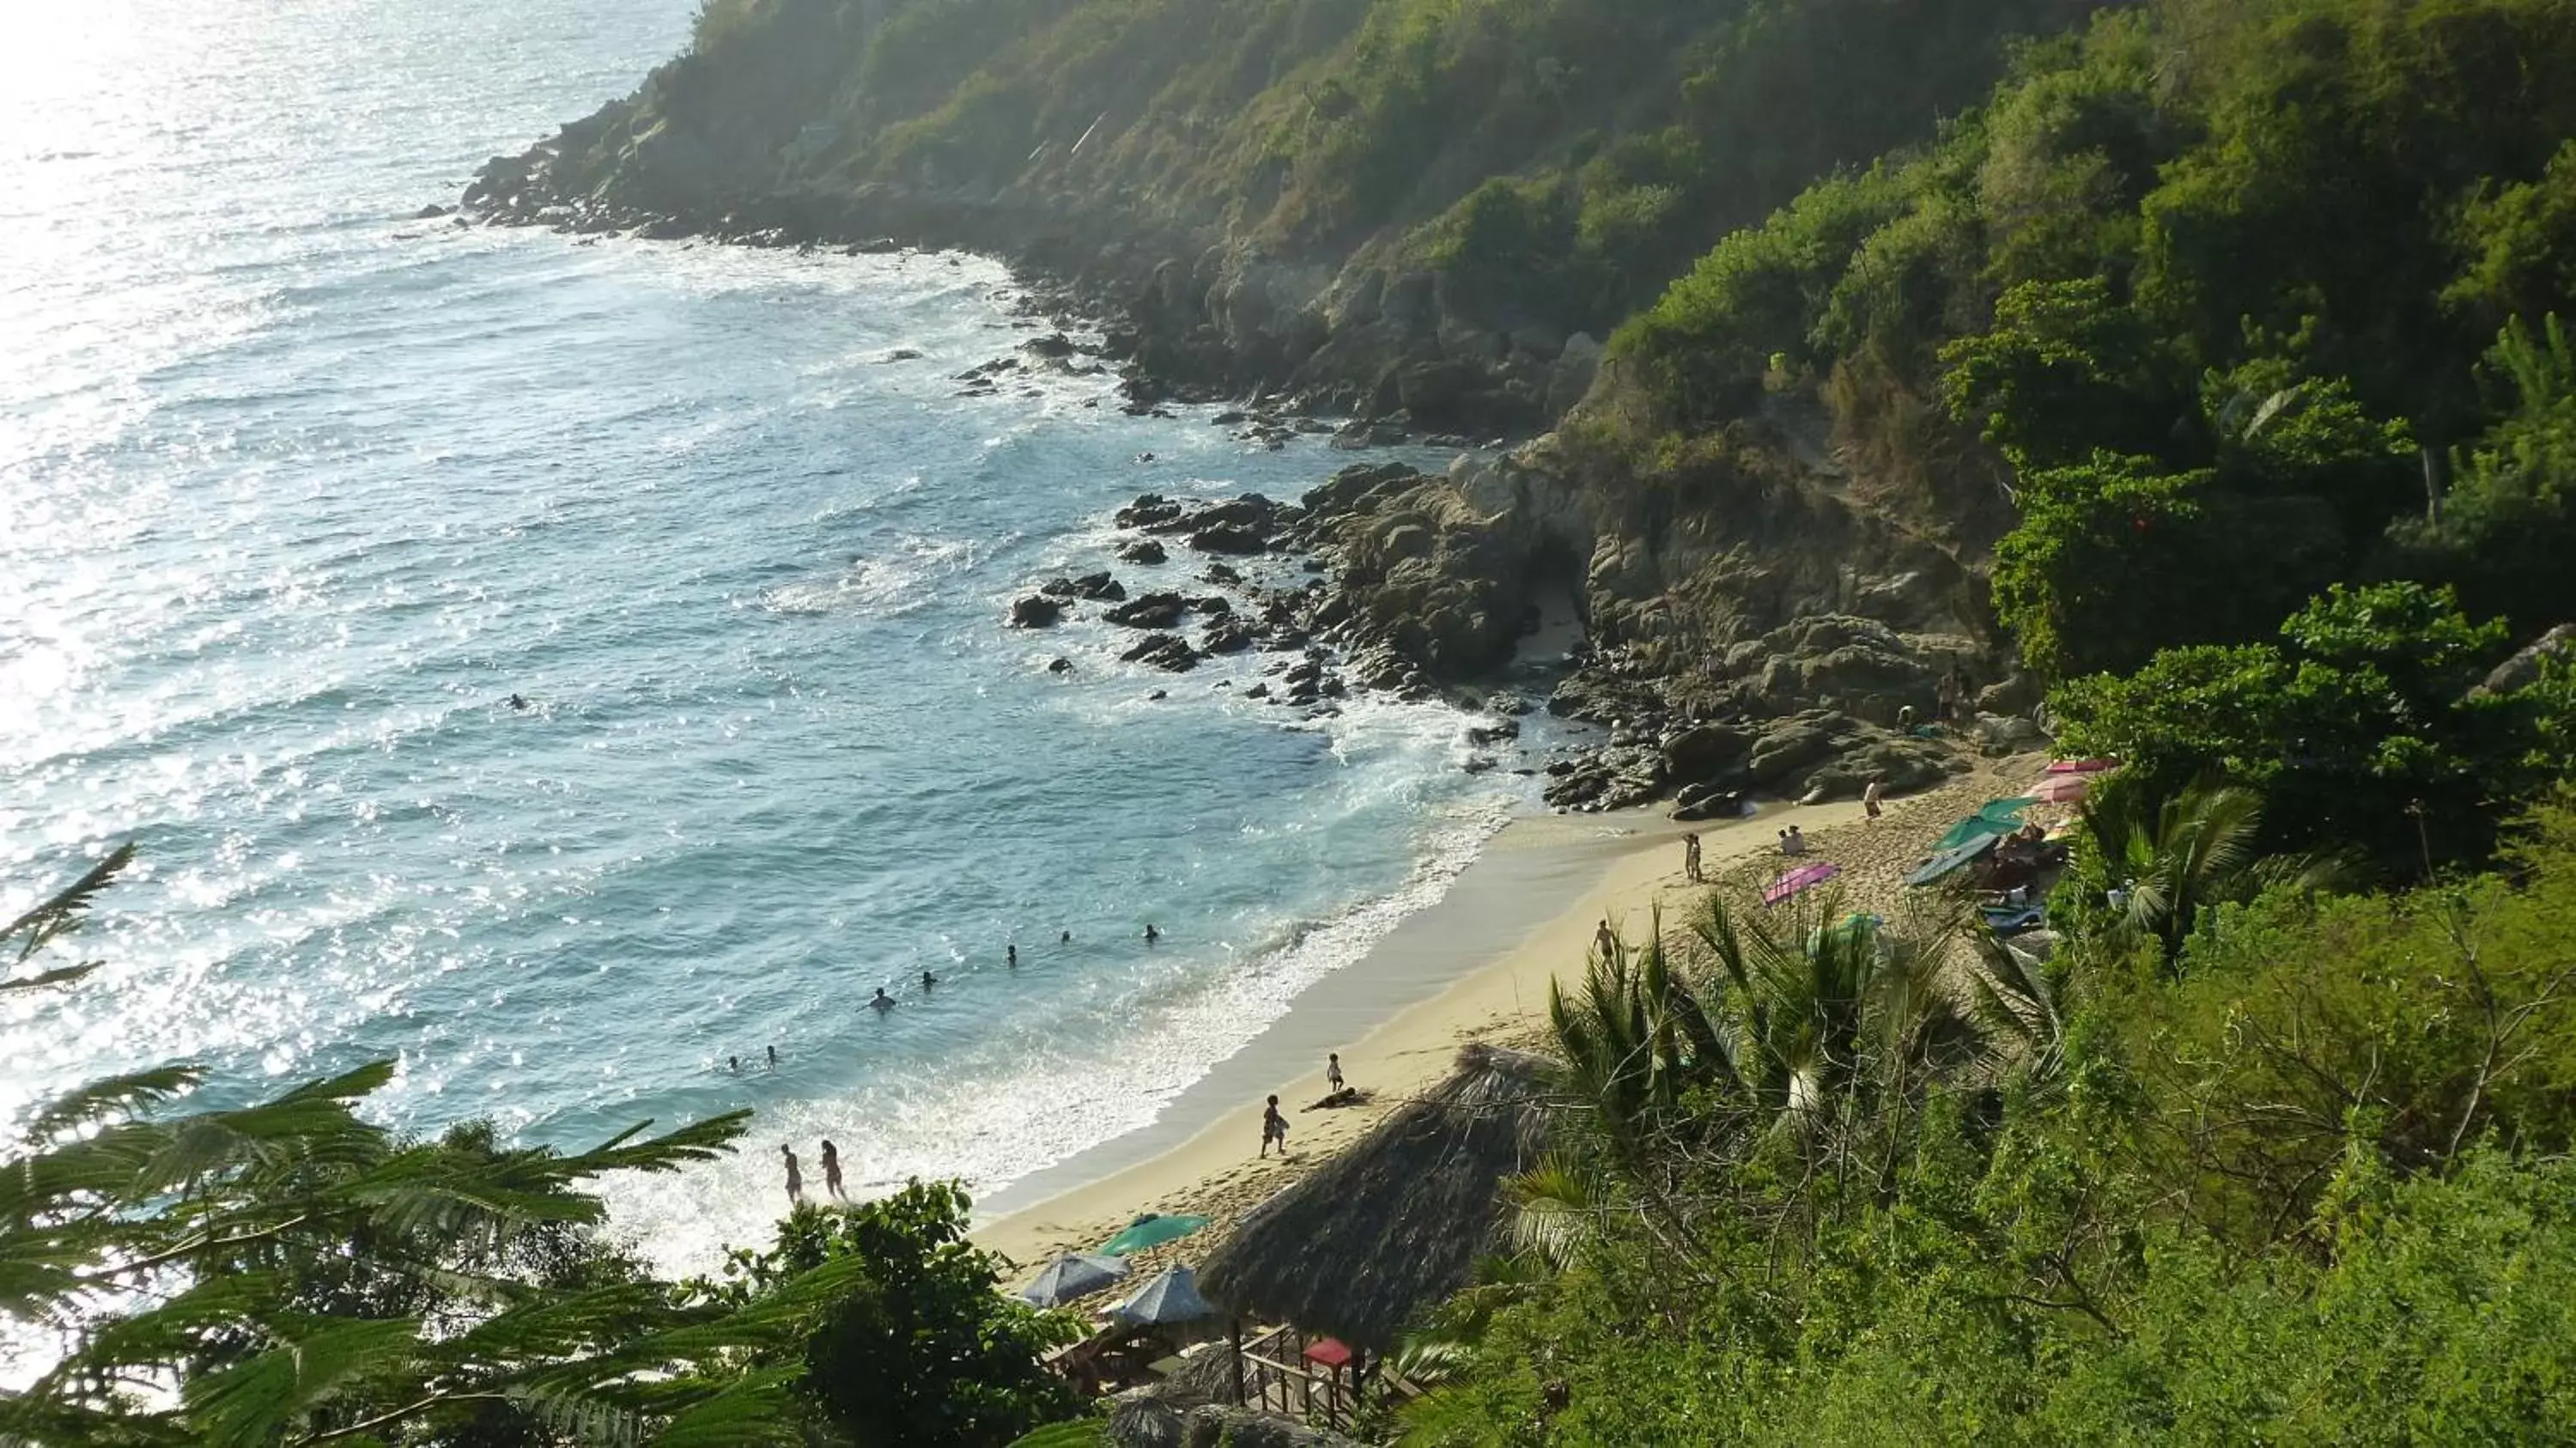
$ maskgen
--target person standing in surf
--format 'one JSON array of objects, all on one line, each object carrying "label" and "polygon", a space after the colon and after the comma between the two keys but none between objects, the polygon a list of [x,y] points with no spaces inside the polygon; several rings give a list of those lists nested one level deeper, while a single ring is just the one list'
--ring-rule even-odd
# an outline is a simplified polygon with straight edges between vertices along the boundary
[{"label": "person standing in surf", "polygon": [[842,1172],[835,1144],[828,1139],[824,1139],[820,1146],[820,1161],[823,1169],[826,1191],[834,1200],[848,1201],[844,1190]]},{"label": "person standing in surf", "polygon": [[784,1165],[787,1191],[792,1207],[804,1204],[805,1200],[799,1161],[790,1146],[782,1144],[781,1149]]}]

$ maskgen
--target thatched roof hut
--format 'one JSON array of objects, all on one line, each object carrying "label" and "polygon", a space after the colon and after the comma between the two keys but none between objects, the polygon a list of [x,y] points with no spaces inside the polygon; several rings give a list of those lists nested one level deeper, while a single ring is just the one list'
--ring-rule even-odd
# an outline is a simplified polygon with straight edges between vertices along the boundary
[{"label": "thatched roof hut", "polygon": [[1239,1316],[1283,1322],[1366,1349],[1389,1350],[1418,1312],[1468,1284],[1476,1259],[1497,1247],[1504,1213],[1498,1183],[1535,1164],[1548,1126],[1544,1106],[1546,1062],[1525,1054],[1473,1043],[1461,1051],[1454,1076],[1391,1114],[1361,1140],[1255,1210],[1200,1267],[1199,1286],[1212,1303]]}]

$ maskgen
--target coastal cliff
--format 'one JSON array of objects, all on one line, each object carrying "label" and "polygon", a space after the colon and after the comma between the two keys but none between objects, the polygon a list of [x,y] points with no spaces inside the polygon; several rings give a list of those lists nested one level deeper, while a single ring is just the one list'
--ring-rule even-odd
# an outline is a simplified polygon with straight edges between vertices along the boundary
[{"label": "coastal cliff", "polygon": [[[1641,387],[1604,346],[1720,239],[1770,214],[1823,175],[1933,136],[2003,76],[2014,37],[2066,29],[2094,8],[2065,0],[1800,0],[1769,4],[1433,4],[1418,0],[709,0],[690,48],[625,97],[519,156],[495,158],[466,193],[469,209],[498,220],[784,245],[956,246],[1010,257],[1058,310],[1096,319],[1139,402],[1238,395],[1361,419],[1350,440],[1545,435],[1519,449],[1395,487],[1385,478],[1297,541],[1332,556],[1353,640],[1387,647],[1429,682],[1455,685],[1491,674],[1543,610],[1566,601],[1583,624],[1586,673],[1558,709],[1646,737],[1701,720],[1848,711],[1887,725],[1907,706],[1928,714],[1946,672],[2002,677],[1983,577],[1992,543],[2009,524],[1998,461],[1903,378],[1812,369],[1676,444],[1639,420]],[[1567,802],[1648,794],[1675,783],[1658,764]]]}]

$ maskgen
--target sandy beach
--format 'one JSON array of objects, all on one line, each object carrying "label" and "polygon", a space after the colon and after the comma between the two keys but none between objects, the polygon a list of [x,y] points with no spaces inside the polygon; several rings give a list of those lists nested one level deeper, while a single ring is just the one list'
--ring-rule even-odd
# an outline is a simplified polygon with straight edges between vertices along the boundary
[{"label": "sandy beach", "polygon": [[[1706,889],[1684,879],[1682,836],[1699,832],[1707,877],[1744,883],[1777,869],[1777,832],[1794,824],[1810,839],[1811,856],[1843,867],[1836,886],[1856,908],[1892,908],[1904,874],[1952,822],[1987,799],[2019,792],[2040,774],[2038,756],[1991,760],[1935,789],[1888,803],[1882,819],[1867,820],[1859,803],[1774,807],[1740,820],[1681,825],[1655,811],[1523,818],[1500,832],[1441,902],[1411,918],[1367,956],[1315,986],[1279,1022],[1168,1108],[1153,1126],[1018,1183],[985,1205],[975,1239],[1028,1265],[1062,1249],[1094,1249],[1141,1213],[1197,1212],[1214,1219],[1208,1231],[1138,1258],[1140,1267],[1195,1260],[1249,1210],[1360,1135],[1395,1106],[1446,1075],[1458,1048],[1470,1039],[1533,1045],[1543,1025],[1550,980],[1580,973],[1596,928],[1605,917],[1631,941],[1646,935],[1658,906],[1673,927]],[[1291,1125],[1290,1156],[1256,1156],[1262,1098],[1275,1092]],[[1338,1050],[1347,1080],[1369,1098],[1354,1108],[1304,1110],[1323,1094],[1326,1052]]]}]

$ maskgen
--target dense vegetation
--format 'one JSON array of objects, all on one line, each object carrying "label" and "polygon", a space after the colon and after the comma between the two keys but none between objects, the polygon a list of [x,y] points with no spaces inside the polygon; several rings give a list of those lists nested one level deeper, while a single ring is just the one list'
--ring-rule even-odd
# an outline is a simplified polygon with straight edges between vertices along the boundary
[{"label": "dense vegetation", "polygon": [[[2333,896],[2252,853],[2249,801],[2185,795],[2154,811],[2165,831],[2130,854],[2107,819],[2057,906],[2066,940],[2045,964],[1993,948],[1968,958],[1941,922],[1825,929],[1832,910],[1766,926],[1712,905],[1689,950],[1620,952],[1556,1008],[1583,1144],[1519,1184],[1520,1250],[1428,1323],[1409,1365],[1443,1385],[1403,1415],[1406,1443],[2550,1442],[2576,1408],[2576,974],[2562,943],[2576,922],[2576,809],[2547,806],[2516,837],[2509,872],[2383,896]],[[2104,871],[2135,897],[2175,884],[2153,921],[2102,908]]]},{"label": "dense vegetation", "polygon": [[1690,936],[1601,959],[1554,1016],[1582,1143],[1520,1184],[1516,1248],[1425,1326],[1410,1365],[1442,1386],[1402,1416],[1404,1442],[2550,1442],[2576,1410],[2576,975],[2564,943],[2576,923],[2576,678],[2564,656],[2507,657],[2576,612],[2564,575],[2576,450],[2576,363],[2561,319],[2576,305],[2576,106],[2554,78],[2576,55],[2576,9],[2558,0],[2172,0],[2102,14],[2083,36],[2027,47],[1989,101],[1925,145],[1829,179],[1716,248],[1623,331],[1577,430],[1651,480],[1744,433],[1772,394],[1817,390],[1853,432],[1912,397],[2005,462],[2013,515],[1992,571],[1998,624],[2051,694],[2061,749],[2129,761],[2088,805],[2045,959],[1963,937],[1948,919],[1828,929],[1833,913],[1769,924],[1713,902]]},{"label": "dense vegetation", "polygon": [[1929,135],[1933,117],[1966,107],[2002,74],[2007,38],[2079,23],[2087,0],[1634,0],[1607,8],[1598,0],[706,0],[691,52],[655,79],[658,113],[757,142],[744,185],[833,189],[874,181],[963,195],[1021,194],[1069,208],[1106,203],[1128,228],[1203,227],[1305,260],[1335,261],[1360,248],[1442,275],[1451,304],[1492,324],[1609,330],[1733,227],[1755,220],[1828,170]]},{"label": "dense vegetation", "polygon": [[[393,1069],[379,1062],[239,1109],[187,1109],[201,1073],[177,1066],[89,1084],[46,1105],[0,1146],[0,1327],[41,1356],[33,1383],[0,1394],[0,1444],[50,1448],[258,1448],[329,1443],[361,1448],[552,1448],[556,1445],[998,1445],[1073,1408],[1069,1390],[1038,1367],[1038,1355],[1080,1328],[998,1296],[999,1260],[964,1243],[966,1199],[951,1186],[919,1185],[859,1208],[796,1211],[770,1253],[736,1253],[720,1281],[662,1282],[601,1230],[604,1206],[585,1184],[610,1173],[670,1171],[728,1150],[747,1112],[647,1138],[639,1128],[582,1153],[500,1145],[487,1125],[467,1123],[431,1140],[403,1140],[358,1114]],[[122,850],[0,930],[0,956],[14,971],[69,935],[131,855]],[[91,964],[0,978],[0,998],[71,988]]]}]

